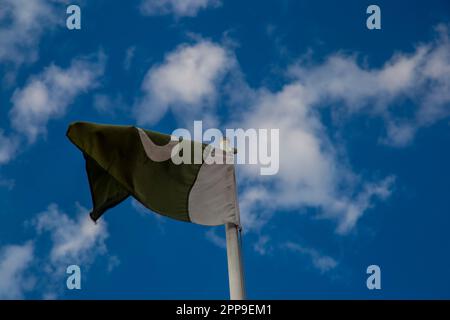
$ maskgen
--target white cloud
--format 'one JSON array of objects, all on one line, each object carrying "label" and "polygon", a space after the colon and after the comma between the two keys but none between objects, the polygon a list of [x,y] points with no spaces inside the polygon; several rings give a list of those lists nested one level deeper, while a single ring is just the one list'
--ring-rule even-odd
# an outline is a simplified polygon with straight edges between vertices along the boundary
[{"label": "white cloud", "polygon": [[18,145],[18,141],[14,136],[13,138],[5,136],[3,130],[0,129],[0,165],[8,163],[9,161],[13,159],[16,153]]},{"label": "white cloud", "polygon": [[[208,240],[219,248],[226,249],[226,239],[223,237],[219,236],[216,232],[217,228],[210,228],[205,234],[207,240]],[[222,229],[225,231],[225,228]]]},{"label": "white cloud", "polygon": [[113,255],[114,256],[110,256],[108,260],[107,271],[110,272],[111,272],[117,267],[121,264],[121,262],[119,258],[117,256]]},{"label": "white cloud", "polygon": [[163,15],[172,14],[178,17],[186,16],[191,17],[196,16],[199,11],[205,9],[209,7],[214,8],[220,6],[221,2],[218,0],[143,0],[140,7],[141,11],[144,15]]},{"label": "white cloud", "polygon": [[338,266],[338,262],[333,258],[329,256],[321,254],[320,252],[312,248],[308,248],[298,244],[292,242],[288,242],[283,246],[287,249],[299,253],[308,257],[311,261],[312,265],[322,273],[324,273],[336,268]]},{"label": "white cloud", "polygon": [[127,71],[129,71],[131,67],[133,60],[133,59],[135,55],[136,47],[134,46],[130,46],[126,51],[124,62],[124,69]]},{"label": "white cloud", "polygon": [[[334,219],[337,223],[336,232],[343,234],[352,230],[364,213],[380,200],[386,200],[391,194],[395,178],[389,175],[378,179],[363,177],[353,170],[346,154],[344,141],[333,141],[321,119],[321,109],[332,108],[337,115],[334,121],[356,114],[380,117],[386,121],[386,136],[379,140],[395,146],[403,146],[411,142],[417,130],[447,117],[450,113],[450,44],[447,29],[439,25],[437,38],[429,43],[418,45],[412,53],[396,53],[379,68],[372,68],[359,64],[356,55],[332,54],[321,64],[309,63],[303,59],[288,69],[289,80],[281,89],[274,91],[264,87],[253,89],[246,83],[232,54],[225,48],[207,41],[200,41],[194,45],[184,45],[167,55],[164,62],[150,69],[142,85],[143,96],[135,105],[135,114],[140,124],[155,124],[169,109],[185,123],[196,119],[206,119],[206,125],[217,125],[215,103],[219,94],[234,106],[232,120],[222,126],[228,128],[257,128],[280,129],[280,170],[276,176],[262,177],[258,174],[259,168],[247,166],[239,168],[240,184],[240,202],[243,224],[247,229],[259,230],[270,220],[274,211],[282,210],[303,212],[307,209],[314,209],[320,216]],[[405,101],[412,106],[407,112],[397,112],[397,108],[402,108]],[[221,81],[227,74],[227,81]]]},{"label": "white cloud", "polygon": [[26,136],[29,142],[33,143],[39,135],[46,134],[46,125],[50,119],[57,118],[65,115],[68,107],[78,95],[84,93],[93,88],[98,84],[99,77],[103,74],[105,57],[100,53],[96,60],[84,58],[79,58],[72,60],[71,65],[66,69],[61,68],[53,64],[48,67],[40,74],[31,77],[24,87],[15,91],[11,100],[13,105],[10,115],[12,126],[16,131]]},{"label": "white cloud", "polygon": [[93,98],[93,105],[96,110],[101,113],[109,113],[113,111],[114,105],[113,99],[109,96],[105,94],[95,94]]},{"label": "white cloud", "polygon": [[[267,204],[266,199],[270,198],[269,190],[259,181],[255,180],[248,186],[244,186],[239,183],[241,191],[239,195],[239,204],[241,217],[240,218],[241,223],[244,227],[244,231],[255,230],[259,230],[269,221],[272,216],[273,210],[267,210]],[[242,179],[240,174],[238,174],[239,182],[242,182],[248,179],[252,178],[251,172],[256,179],[257,172],[250,171],[245,174],[246,178]]]},{"label": "white cloud", "polygon": [[[338,206],[343,206],[343,214],[340,218],[340,222],[337,231],[342,234],[344,234],[354,228],[358,220],[366,210],[372,207],[374,199],[385,200],[391,195],[393,185],[395,180],[395,176],[389,176],[377,183],[365,183],[363,191],[359,193],[355,199],[345,201],[335,204]],[[338,208],[338,212],[340,212]]]},{"label": "white cloud", "polygon": [[[144,216],[148,216],[152,212],[148,209],[134,198],[132,198],[131,201],[131,205],[133,209],[141,215]],[[159,216],[161,215],[156,215]]]},{"label": "white cloud", "polygon": [[146,216],[150,216],[154,218],[159,222],[164,223],[165,219],[164,216],[160,215],[161,214],[156,214],[151,211],[134,198],[132,198],[131,201],[131,205],[133,209],[141,215],[145,217]]},{"label": "white cloud", "polygon": [[42,0],[0,0],[0,62],[11,62],[17,65],[26,62],[32,62],[36,60],[38,56],[38,47],[39,41],[42,35],[55,27],[58,23],[58,16],[55,11],[53,4],[58,1],[54,0],[50,1]]},{"label": "white cloud", "polygon": [[254,243],[253,247],[255,251],[261,255],[265,255],[271,252],[272,252],[273,248],[269,245],[270,239],[270,237],[264,235],[260,235],[257,242]]},{"label": "white cloud", "polygon": [[[387,121],[387,136],[385,142],[397,146],[404,146],[411,142],[416,131],[421,127],[430,125],[450,115],[450,45],[448,31],[444,25],[437,26],[438,38],[429,43],[418,45],[413,53],[397,53],[380,68],[370,68],[359,65],[355,56],[348,56],[340,54],[331,55],[323,64],[306,67],[299,64],[291,69],[291,73],[310,95],[317,100],[316,104],[326,105],[342,102],[345,107],[341,112],[365,112],[369,114],[384,117]],[[414,110],[409,110],[413,115],[400,117],[395,114],[402,101],[408,101],[415,105]]]},{"label": "white cloud", "polygon": [[107,264],[106,269],[109,272],[120,264],[120,260],[115,256],[107,256],[108,250],[105,242],[108,237],[107,225],[105,221],[100,221],[96,224],[89,218],[88,210],[79,205],[77,215],[73,218],[64,212],[55,204],[50,204],[46,211],[40,213],[32,220],[32,224],[37,232],[37,236],[34,241],[36,243],[44,241],[44,235],[50,235],[50,247],[42,246],[49,249],[39,255],[34,264],[34,272],[38,275],[45,275],[40,276],[36,286],[43,295],[43,299],[56,299],[65,288],[66,268],[70,265],[78,265],[85,273],[97,257],[104,256]]},{"label": "white cloud", "polygon": [[97,94],[94,94],[93,99],[93,107],[101,114],[110,115],[115,115],[119,111],[123,111],[127,110],[126,108],[126,104],[121,94],[109,95],[101,93]]},{"label": "white cloud", "polygon": [[[87,210],[79,205],[76,218],[71,218],[65,213],[60,210],[56,204],[50,204],[47,210],[37,215],[32,224],[36,228],[37,238],[21,246],[17,245],[4,246],[0,251],[0,299],[19,299],[24,298],[25,294],[33,289],[39,289],[43,294],[43,299],[55,299],[65,287],[64,277],[67,266],[77,263],[84,271],[91,265],[96,257],[107,253],[107,248],[105,242],[108,236],[106,223],[102,221],[96,224],[90,220]],[[38,256],[34,256],[34,245],[44,240],[43,233],[49,233],[51,241],[49,251],[43,251]],[[117,256],[109,256],[107,263],[107,270],[111,271],[121,263]],[[40,248],[47,248],[45,245]]]},{"label": "white cloud", "polygon": [[309,90],[299,83],[285,85],[279,92],[272,93],[262,89],[250,103],[251,107],[245,112],[241,112],[239,120],[228,127],[259,128],[280,129],[280,170],[276,176],[262,177],[255,166],[240,166],[240,180],[243,184],[240,202],[243,224],[248,229],[258,230],[266,224],[276,210],[300,211],[306,208],[319,208],[321,215],[338,220],[338,231],[343,233],[351,230],[357,220],[376,198],[387,198],[393,181],[391,177],[376,183],[366,183],[352,171],[345,160],[345,156],[338,152],[328,137],[317,110],[313,107],[317,98]]},{"label": "white cloud", "polygon": [[[268,222],[275,210],[303,211],[307,208],[318,209],[320,216],[335,219],[338,223],[336,231],[343,234],[352,230],[364,213],[378,200],[385,200],[390,196],[395,180],[393,176],[388,176],[377,181],[366,181],[354,171],[348,161],[342,141],[332,142],[326,127],[322,124],[320,112],[323,108],[333,108],[338,115],[335,120],[362,113],[370,117],[380,117],[386,120],[386,136],[381,141],[397,146],[403,146],[411,142],[417,129],[450,116],[450,45],[447,30],[440,25],[438,38],[427,44],[421,44],[411,53],[397,53],[380,68],[370,68],[359,65],[354,55],[333,54],[321,64],[312,64],[302,60],[289,69],[290,81],[279,90],[274,92],[262,87],[245,96],[246,106],[240,102],[239,107],[245,106],[244,112],[236,112],[237,118],[229,127],[258,128],[271,128],[280,129],[280,170],[278,175],[267,178],[258,176],[258,168],[245,167],[240,169],[242,221],[247,228],[258,230]],[[400,117],[397,111],[406,100],[411,108]],[[249,89],[244,86],[244,90],[235,89],[241,94]]]},{"label": "white cloud", "polygon": [[24,275],[27,268],[32,262],[34,258],[34,252],[33,243],[29,242],[23,245],[12,245],[4,246],[0,251],[0,299],[21,299],[24,297],[24,293],[32,288],[33,284],[33,279]]},{"label": "white cloud", "polygon": [[205,114],[215,101],[217,96],[217,84],[234,63],[234,59],[225,48],[211,42],[204,40],[192,45],[181,45],[174,51],[168,54],[162,64],[150,68],[142,84],[142,97],[136,102],[134,113],[139,124],[154,124],[162,118],[170,107],[178,118],[188,120],[200,115],[203,120],[209,117]]},{"label": "white cloud", "polygon": [[72,219],[65,213],[60,210],[56,204],[51,204],[46,211],[38,214],[35,221],[36,229],[39,235],[44,232],[49,232],[52,241],[52,245],[50,253],[50,260],[53,265],[64,264],[76,264],[85,266],[90,264],[97,255],[101,255],[107,252],[105,241],[108,236],[106,224],[104,221],[100,221],[96,224],[92,222],[86,209],[80,206],[76,218]]}]

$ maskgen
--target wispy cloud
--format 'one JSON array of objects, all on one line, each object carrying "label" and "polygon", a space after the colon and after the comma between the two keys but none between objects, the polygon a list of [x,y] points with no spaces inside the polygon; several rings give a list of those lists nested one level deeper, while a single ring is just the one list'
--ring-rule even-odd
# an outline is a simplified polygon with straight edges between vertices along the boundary
[{"label": "wispy cloud", "polygon": [[159,214],[153,213],[143,205],[135,199],[133,197],[131,200],[131,207],[142,216],[145,217],[150,217],[154,219],[157,223],[157,225],[162,234],[163,233],[165,232],[164,224],[165,222],[165,217]]},{"label": "wispy cloud", "polygon": [[105,61],[105,56],[100,52],[94,59],[91,57],[73,59],[69,67],[65,69],[53,64],[44,69],[42,73],[30,77],[25,86],[15,91],[11,100],[13,104],[10,114],[12,126],[18,132],[26,136],[29,142],[32,143],[36,140],[38,136],[46,133],[46,125],[50,119],[62,117],[66,112],[69,105],[74,101],[77,96],[94,88],[98,85],[98,80],[103,73]]},{"label": "wispy cloud", "polygon": [[126,71],[130,70],[133,60],[133,59],[135,55],[136,48],[135,46],[131,46],[126,50],[124,62],[124,68]]},{"label": "wispy cloud", "polygon": [[140,8],[143,15],[163,15],[172,14],[177,17],[181,17],[185,16],[190,17],[196,16],[199,11],[208,8],[213,8],[217,7],[221,5],[221,1],[217,0],[142,0]]},{"label": "wispy cloud", "polygon": [[24,297],[25,292],[31,289],[34,284],[34,279],[25,274],[27,268],[32,262],[34,258],[34,245],[30,242],[28,242],[23,245],[10,245],[0,248],[0,299],[20,299]]},{"label": "wispy cloud", "polygon": [[3,130],[0,129],[0,165],[7,163],[14,158],[15,155],[17,151],[18,145],[18,141],[17,137],[13,136],[14,137],[9,137],[5,135]]},{"label": "wispy cloud", "polygon": [[[51,204],[45,211],[40,213],[31,221],[26,224],[35,228],[36,235],[32,240],[22,245],[7,245],[0,249],[0,299],[23,299],[29,292],[37,290],[43,294],[42,298],[57,298],[65,288],[65,271],[68,265],[77,264],[84,270],[88,269],[95,259],[101,256],[106,257],[108,252],[105,241],[108,237],[107,226],[104,221],[94,224],[90,219],[87,210],[79,205],[77,216],[72,218],[61,210],[56,204]],[[108,257],[107,270],[111,271],[120,264],[119,258],[113,255]],[[41,251],[37,256],[33,249],[37,246],[48,249]],[[50,235],[49,246],[42,243],[48,241],[44,234]]]},{"label": "wispy cloud", "polygon": [[364,184],[364,189],[358,194],[356,198],[345,203],[345,214],[341,217],[337,232],[341,234],[345,234],[355,227],[356,223],[363,214],[363,213],[374,205],[374,199],[385,200],[390,197],[394,185],[395,177],[391,175],[380,181],[375,183],[368,183]]},{"label": "wispy cloud", "polygon": [[47,132],[47,125],[50,120],[61,118],[66,114],[67,110],[77,97],[99,86],[101,76],[103,75],[106,59],[105,54],[100,53],[74,58],[66,69],[50,63],[40,74],[30,76],[24,86],[15,90],[11,98],[12,107],[9,113],[11,130],[7,133],[0,128],[0,166],[8,163],[24,150],[25,141],[32,145],[41,136],[45,136]]},{"label": "wispy cloud", "polygon": [[334,269],[338,266],[338,262],[333,258],[329,256],[321,254],[320,252],[315,249],[311,248],[305,247],[296,243],[291,242],[287,242],[283,247],[289,250],[300,254],[305,256],[305,257],[309,258],[313,266],[322,273],[324,273]]},{"label": "wispy cloud", "polygon": [[[61,294],[65,288],[65,271],[68,266],[74,264],[79,265],[84,271],[88,270],[91,265],[97,258],[103,256],[106,260],[108,251],[105,242],[109,235],[107,229],[107,225],[105,221],[101,221],[94,223],[89,217],[88,210],[77,203],[77,212],[76,217],[72,218],[55,204],[50,204],[46,210],[36,215],[32,222],[38,235],[33,242],[37,242],[43,241],[45,233],[50,236],[50,241],[49,252],[40,255],[40,259],[35,262],[40,265],[41,270],[37,270],[36,273],[43,272],[46,274],[43,280],[39,281],[37,284],[41,292],[48,296],[55,298]],[[111,270],[118,265],[119,261],[111,261],[109,256],[107,269]]]},{"label": "wispy cloud", "polygon": [[[290,72],[304,88],[317,105],[342,104],[346,107],[338,110],[343,113],[365,113],[371,116],[379,116],[386,120],[387,132],[383,142],[396,146],[406,146],[412,141],[417,130],[430,125],[450,115],[450,43],[447,25],[436,26],[437,36],[433,41],[417,45],[415,51],[411,53],[398,52],[380,68],[370,68],[359,64],[355,55],[334,54],[328,57],[323,64],[313,64],[309,66],[303,66],[302,62],[291,68]],[[404,116],[400,117],[396,115],[403,101],[411,102],[414,106],[410,116]]]},{"label": "wispy cloud", "polygon": [[58,21],[58,15],[55,11],[55,4],[63,1],[52,0],[48,1],[44,0],[0,0],[0,5],[1,9],[0,16],[0,63],[11,63],[18,65],[23,63],[34,62],[38,57],[38,53],[39,41],[43,34],[55,28],[58,24],[62,24],[63,20]]},{"label": "wispy cloud", "polygon": [[261,255],[265,255],[271,253],[273,249],[271,245],[270,244],[270,237],[265,235],[260,235],[258,239],[254,244],[253,247],[255,251]]},{"label": "wispy cloud", "polygon": [[117,256],[113,255],[111,256],[110,256],[108,260],[107,271],[110,272],[111,272],[121,264],[121,262],[119,258]]},{"label": "wispy cloud", "polygon": [[50,261],[54,264],[64,263],[85,265],[91,263],[94,256],[105,254],[107,250],[106,248],[105,241],[108,236],[106,224],[103,220],[95,225],[89,217],[88,210],[78,205],[78,213],[75,219],[70,218],[66,213],[62,212],[56,204],[51,204],[46,211],[39,213],[36,218],[34,223],[38,234],[49,233],[51,237],[52,243],[50,254]]},{"label": "wispy cloud", "polygon": [[210,228],[205,234],[207,240],[208,240],[219,248],[226,249],[226,239],[223,237],[219,236],[216,232],[217,228]]},{"label": "wispy cloud", "polygon": [[106,94],[102,93],[97,93],[99,94],[94,94],[93,99],[93,107],[101,114],[113,116],[117,113],[126,109],[127,105],[123,98],[121,94],[111,95]]}]

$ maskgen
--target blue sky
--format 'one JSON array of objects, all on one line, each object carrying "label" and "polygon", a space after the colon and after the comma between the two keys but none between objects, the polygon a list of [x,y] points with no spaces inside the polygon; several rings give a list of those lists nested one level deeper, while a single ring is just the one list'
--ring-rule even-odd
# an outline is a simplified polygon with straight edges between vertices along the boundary
[{"label": "blue sky", "polygon": [[[68,30],[65,25],[67,1],[61,0],[0,1],[0,298],[125,299],[225,299],[229,297],[223,227],[212,228],[170,220],[146,211],[130,199],[107,213],[96,226],[87,219],[91,201],[82,155],[64,136],[69,123],[77,120],[117,124],[137,124],[145,128],[168,133],[179,127],[191,127],[194,120],[203,120],[205,125],[221,128],[280,128],[280,173],[262,178],[249,167],[237,167],[241,213],[245,231],[243,245],[247,294],[252,299],[365,298],[450,298],[450,235],[449,167],[450,159],[450,81],[449,2],[444,0],[414,1],[257,1],[195,0],[77,1],[82,13],[82,30]],[[69,264],[79,264],[82,271],[82,290],[67,291],[65,269]],[[366,29],[366,7],[376,3],[381,9],[382,30]],[[380,265],[382,290],[368,290],[366,268],[373,264]]]}]

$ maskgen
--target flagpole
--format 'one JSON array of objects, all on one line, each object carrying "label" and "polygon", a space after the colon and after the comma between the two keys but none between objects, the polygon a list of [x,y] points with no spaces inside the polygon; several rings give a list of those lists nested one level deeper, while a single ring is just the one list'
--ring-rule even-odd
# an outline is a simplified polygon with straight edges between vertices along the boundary
[{"label": "flagpole", "polygon": [[243,273],[243,268],[241,258],[241,249],[239,241],[239,233],[238,226],[232,223],[225,224],[226,234],[227,256],[228,264],[229,284],[230,292],[230,300],[245,300],[245,293]]},{"label": "flagpole", "polygon": [[[245,300],[245,292],[243,270],[243,265],[241,259],[241,245],[239,237],[240,235],[240,227],[234,223],[226,223],[225,226],[228,269],[229,283],[230,300]],[[228,139],[224,138],[220,143],[220,148],[228,153],[233,152]],[[240,211],[237,209],[238,215]],[[238,202],[237,204],[236,203],[238,209]],[[239,215],[238,220],[239,222]]]}]

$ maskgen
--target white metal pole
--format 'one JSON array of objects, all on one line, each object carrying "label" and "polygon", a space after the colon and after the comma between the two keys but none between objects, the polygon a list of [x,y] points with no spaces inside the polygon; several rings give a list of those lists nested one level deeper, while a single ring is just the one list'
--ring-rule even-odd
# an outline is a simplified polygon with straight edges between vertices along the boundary
[{"label": "white metal pole", "polygon": [[229,286],[230,290],[230,300],[245,300],[245,293],[243,273],[243,268],[241,260],[241,250],[239,240],[239,232],[238,227],[232,223],[228,223],[225,225],[226,231],[227,257],[228,261]]}]

